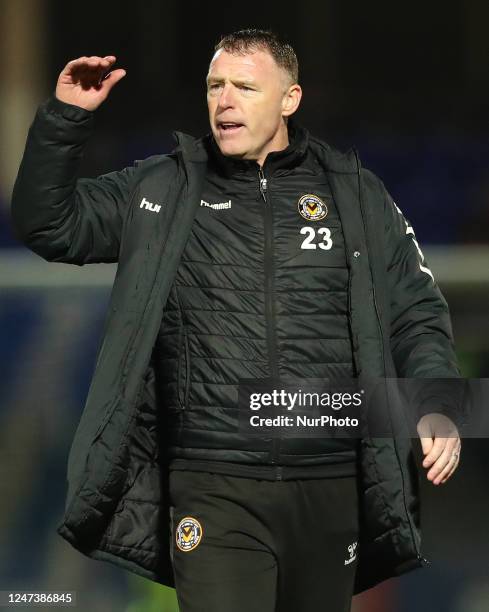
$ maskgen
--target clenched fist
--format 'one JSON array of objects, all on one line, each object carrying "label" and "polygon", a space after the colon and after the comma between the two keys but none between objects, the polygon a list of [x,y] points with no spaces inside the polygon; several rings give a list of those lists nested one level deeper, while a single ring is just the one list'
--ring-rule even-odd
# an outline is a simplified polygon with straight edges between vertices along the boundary
[{"label": "clenched fist", "polygon": [[122,69],[110,70],[116,60],[116,56],[108,56],[102,57],[92,56],[90,57],[83,57],[70,61],[65,67],[59,76],[55,92],[56,97],[62,101],[85,109],[93,112],[108,96],[113,86],[126,75],[126,71]]}]

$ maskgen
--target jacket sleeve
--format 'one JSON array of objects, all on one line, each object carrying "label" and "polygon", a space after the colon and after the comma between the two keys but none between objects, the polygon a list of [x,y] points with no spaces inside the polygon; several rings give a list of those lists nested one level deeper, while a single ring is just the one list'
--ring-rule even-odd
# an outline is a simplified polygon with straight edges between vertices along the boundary
[{"label": "jacket sleeve", "polygon": [[117,261],[124,214],[127,207],[136,165],[94,178],[76,178],[84,148],[93,128],[94,113],[59,100],[53,95],[40,106],[29,130],[25,149],[12,194],[11,211],[13,230],[17,238],[33,251],[48,261],[70,263],[78,265],[89,263]]},{"label": "jacket sleeve", "polygon": [[410,396],[416,407],[419,417],[429,412],[441,412],[447,415],[459,426],[467,422],[467,408],[465,400],[465,380],[462,379],[455,352],[453,335],[448,305],[435,280],[417,240],[412,227],[383,185],[386,242],[387,274],[391,311],[391,324],[390,343],[395,366],[399,377],[409,379]]}]

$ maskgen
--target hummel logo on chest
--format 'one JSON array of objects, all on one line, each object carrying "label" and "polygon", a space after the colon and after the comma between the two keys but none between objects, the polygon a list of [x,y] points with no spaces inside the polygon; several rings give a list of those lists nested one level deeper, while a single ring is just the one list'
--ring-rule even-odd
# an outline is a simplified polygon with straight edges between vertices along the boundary
[{"label": "hummel logo on chest", "polygon": [[209,207],[215,209],[227,209],[231,208],[231,199],[225,202],[217,203],[209,203],[202,199],[200,205],[203,206]]},{"label": "hummel logo on chest", "polygon": [[158,213],[161,209],[161,205],[154,204],[150,202],[144,197],[143,197],[140,204],[140,208],[144,208],[149,211]]}]

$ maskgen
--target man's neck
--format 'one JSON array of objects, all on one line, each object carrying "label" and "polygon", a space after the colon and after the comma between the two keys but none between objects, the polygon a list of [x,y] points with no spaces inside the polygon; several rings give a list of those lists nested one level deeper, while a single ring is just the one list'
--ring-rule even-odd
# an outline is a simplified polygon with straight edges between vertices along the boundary
[{"label": "man's neck", "polygon": [[260,157],[256,160],[260,167],[262,167],[266,158],[268,154],[276,151],[280,151],[286,149],[289,145],[289,137],[287,123],[283,123],[281,127],[267,147],[264,152],[261,153]]}]

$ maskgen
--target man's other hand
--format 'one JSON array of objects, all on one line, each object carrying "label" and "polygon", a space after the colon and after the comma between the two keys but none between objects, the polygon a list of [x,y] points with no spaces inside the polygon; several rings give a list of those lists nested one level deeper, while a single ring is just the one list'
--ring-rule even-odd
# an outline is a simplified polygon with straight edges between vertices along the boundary
[{"label": "man's other hand", "polygon": [[423,416],[419,421],[417,425],[417,430],[421,440],[422,450],[425,457],[422,464],[426,469],[430,468],[427,477],[435,485],[446,482],[451,477],[458,465],[461,446],[461,442],[458,430],[455,424],[447,417],[440,413],[430,413]]},{"label": "man's other hand", "polygon": [[61,72],[58,79],[55,94],[58,99],[66,103],[78,106],[89,111],[94,111],[108,96],[113,86],[126,75],[125,69],[109,70],[116,60],[115,56],[100,57],[96,56],[86,57],[84,56],[69,62]]}]

